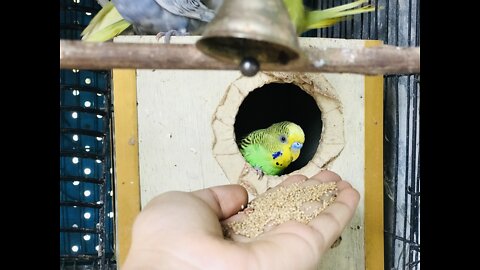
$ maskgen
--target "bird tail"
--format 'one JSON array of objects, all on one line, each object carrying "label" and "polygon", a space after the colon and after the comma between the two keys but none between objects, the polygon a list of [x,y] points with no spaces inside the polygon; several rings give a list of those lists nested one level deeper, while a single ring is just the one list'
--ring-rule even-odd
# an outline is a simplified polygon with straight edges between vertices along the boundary
[{"label": "bird tail", "polygon": [[96,15],[90,22],[88,26],[82,31],[81,35],[83,41],[100,42],[106,41],[111,39],[118,35],[128,28],[131,24],[123,18],[115,7],[112,2],[108,2]]},{"label": "bird tail", "polygon": [[371,5],[360,7],[358,7],[370,0],[360,0],[351,3],[338,6],[327,9],[321,10],[316,10],[307,12],[306,19],[306,30],[322,28],[328,27],[340,21],[345,20],[349,16],[362,13],[368,12],[375,11],[375,6]]}]

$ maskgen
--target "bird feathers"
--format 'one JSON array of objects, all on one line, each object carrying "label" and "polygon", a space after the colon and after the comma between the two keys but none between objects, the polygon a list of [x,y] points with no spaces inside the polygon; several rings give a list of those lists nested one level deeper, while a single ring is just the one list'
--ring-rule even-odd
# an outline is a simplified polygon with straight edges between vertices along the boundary
[{"label": "bird feathers", "polygon": [[102,42],[113,38],[121,33],[131,25],[130,23],[123,19],[123,18],[115,7],[112,2],[108,2],[94,17],[90,22],[88,26],[81,32],[82,40],[87,41]]},{"label": "bird feathers", "polygon": [[[263,129],[255,130],[239,141],[239,148],[246,161],[255,168],[260,170],[269,175],[278,175],[292,162],[296,160],[300,153],[300,149],[304,142],[305,136],[303,131],[300,126],[288,121],[276,123],[267,128]],[[295,144],[295,148],[291,146]]]},{"label": "bird feathers", "polygon": [[313,29],[325,28],[331,26],[340,21],[347,19],[349,17],[347,16],[373,11],[376,9],[371,5],[359,7],[370,0],[359,0],[351,3],[338,6],[322,10],[315,10],[311,11],[304,7],[302,0],[283,0],[292,21],[296,29],[298,35],[300,35],[306,31]]},{"label": "bird feathers", "polygon": [[[223,0],[136,0],[141,2],[135,2],[116,0],[115,2],[122,5],[121,11],[135,14],[132,16],[122,17],[117,8],[110,2],[106,4],[92,20],[82,33],[82,40],[87,41],[107,41],[122,33],[127,28],[134,23],[134,29],[141,34],[156,34],[163,31],[176,30],[184,31],[187,24],[188,27],[187,31],[200,34],[204,26],[200,22],[204,24],[211,21],[215,17],[215,12],[223,2]],[[375,7],[371,5],[363,6],[368,0],[360,0],[350,3],[322,10],[308,10],[303,4],[303,0],[283,0],[289,14],[290,18],[296,29],[297,34],[300,35],[307,30],[329,27],[353,15],[368,12],[374,11]],[[165,12],[158,11],[154,17],[151,13],[160,8]],[[152,8],[145,8],[155,3],[159,6]],[[194,20],[189,22],[185,19]],[[143,19],[139,17],[146,17]]]},{"label": "bird feathers", "polygon": [[206,6],[199,0],[139,0],[135,1],[125,0],[115,0],[106,4],[96,15],[82,33],[82,40],[87,41],[98,41],[100,42],[109,40],[120,34],[132,25],[136,34],[157,34],[161,32],[166,32],[174,30],[183,33],[187,32],[197,34],[202,31],[206,23],[212,20],[215,15],[215,11],[223,1],[208,1],[210,6]]},{"label": "bird feathers", "polygon": [[369,1],[367,0],[361,0],[358,1],[327,9],[321,10],[307,11],[305,21],[304,29],[300,30],[306,31],[308,30],[322,28],[330,26],[340,21],[348,18],[348,16],[368,12],[374,11],[376,9],[372,5],[368,5],[360,8],[355,8]]},{"label": "bird feathers", "polygon": [[199,0],[155,0],[161,7],[174,14],[179,16],[183,16],[194,19],[200,20],[204,22],[209,22],[215,17],[215,12],[206,6]]}]

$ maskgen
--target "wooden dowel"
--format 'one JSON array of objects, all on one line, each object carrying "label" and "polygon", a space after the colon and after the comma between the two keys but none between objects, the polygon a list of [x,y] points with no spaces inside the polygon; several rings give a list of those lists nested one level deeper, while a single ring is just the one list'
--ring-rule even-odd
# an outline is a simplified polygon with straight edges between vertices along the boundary
[{"label": "wooden dowel", "polygon": [[[97,69],[129,68],[144,69],[193,69],[216,70],[234,70],[239,69],[237,65],[222,62],[207,56],[197,49],[194,44],[170,44],[122,43],[105,42],[101,43],[85,42],[70,40],[60,40],[60,68]],[[372,75],[387,74],[411,74],[420,72],[420,47],[398,47],[385,45],[380,47],[358,48],[327,48],[323,49],[303,48],[304,57],[286,65],[262,64],[260,70],[269,71],[312,72],[351,73]]]}]

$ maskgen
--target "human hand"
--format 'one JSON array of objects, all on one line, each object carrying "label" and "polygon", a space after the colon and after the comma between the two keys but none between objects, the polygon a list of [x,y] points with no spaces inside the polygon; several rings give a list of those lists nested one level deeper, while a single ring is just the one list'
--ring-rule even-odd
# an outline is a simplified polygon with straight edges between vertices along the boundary
[{"label": "human hand", "polygon": [[[232,237],[233,241],[224,239],[220,221],[234,220],[242,205],[247,205],[248,199],[246,190],[238,185],[229,185],[213,187],[192,192],[183,192],[173,191],[162,194],[151,200],[138,216],[133,227],[132,242],[127,258],[121,269],[315,269],[323,255],[340,235],[353,216],[359,200],[359,194],[349,183],[342,181],[338,175],[329,171],[323,171],[309,179],[302,175],[289,176],[281,185],[287,185],[295,182],[314,181],[318,183],[336,181],[338,189],[337,198],[330,206],[307,224],[290,221],[274,227],[255,238]],[[273,192],[274,188],[266,192]]]}]

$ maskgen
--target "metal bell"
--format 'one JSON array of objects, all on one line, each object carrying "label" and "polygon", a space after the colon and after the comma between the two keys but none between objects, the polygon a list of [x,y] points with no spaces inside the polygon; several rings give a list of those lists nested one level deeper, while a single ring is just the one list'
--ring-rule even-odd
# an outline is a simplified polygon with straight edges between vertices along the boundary
[{"label": "metal bell", "polygon": [[[239,65],[243,74],[242,66],[251,66],[249,63],[252,60],[260,65],[263,63],[278,64],[284,65],[291,61],[300,57],[300,49],[296,32],[291,20],[282,0],[225,0],[214,19],[208,25],[203,33],[202,38],[197,41],[196,47],[204,53],[219,60]],[[246,76],[253,76],[250,70]]]}]

